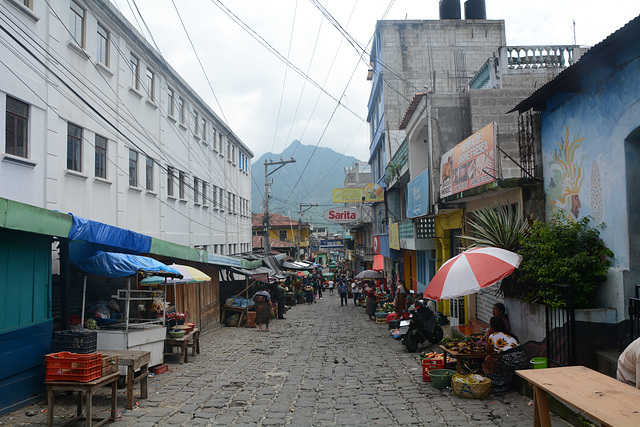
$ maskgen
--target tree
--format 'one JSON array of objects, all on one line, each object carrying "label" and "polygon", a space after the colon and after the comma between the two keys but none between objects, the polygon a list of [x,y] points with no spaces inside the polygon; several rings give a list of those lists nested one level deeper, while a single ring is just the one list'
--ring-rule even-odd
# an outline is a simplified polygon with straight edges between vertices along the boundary
[{"label": "tree", "polygon": [[559,211],[549,223],[534,221],[529,234],[521,239],[522,249],[518,252],[524,257],[519,269],[521,276],[519,282],[527,288],[526,299],[531,302],[538,302],[559,307],[566,304],[550,284],[566,284],[572,287],[576,308],[586,308],[590,307],[597,288],[606,278],[613,254],[600,237],[600,230],[605,225],[600,225],[594,228],[589,226],[589,217],[576,221],[568,219],[564,212]]}]

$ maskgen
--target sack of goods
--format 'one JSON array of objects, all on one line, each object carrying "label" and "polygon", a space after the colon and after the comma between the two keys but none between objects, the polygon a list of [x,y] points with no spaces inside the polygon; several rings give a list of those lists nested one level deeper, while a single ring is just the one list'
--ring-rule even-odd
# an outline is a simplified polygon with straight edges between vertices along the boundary
[{"label": "sack of goods", "polygon": [[487,397],[491,392],[491,380],[481,375],[475,374],[466,375],[458,374],[454,374],[451,380],[451,386],[454,394],[459,397],[471,399],[481,399]]}]

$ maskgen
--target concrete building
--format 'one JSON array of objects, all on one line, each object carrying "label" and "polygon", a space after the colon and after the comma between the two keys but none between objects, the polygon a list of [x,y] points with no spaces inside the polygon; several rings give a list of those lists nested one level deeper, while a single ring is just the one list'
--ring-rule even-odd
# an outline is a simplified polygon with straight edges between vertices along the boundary
[{"label": "concrete building", "polygon": [[[0,197],[48,209],[66,212],[182,245],[196,247],[217,254],[231,254],[251,250],[250,169],[251,151],[162,57],[107,0],[76,1],[56,0],[48,2],[28,2],[8,1],[2,3],[6,32],[2,36],[1,55],[6,66],[0,72],[0,106],[12,120],[0,124],[6,137],[0,164]],[[15,128],[5,127],[10,121]]]},{"label": "concrete building", "polygon": [[[358,203],[346,203],[343,205],[360,210],[361,216],[357,222],[348,226],[350,234],[353,238],[353,250],[347,250],[347,258],[352,264],[353,269],[357,271],[371,268],[374,256],[372,242],[372,233],[373,221],[371,203],[360,202]],[[344,188],[363,188],[368,184],[372,182],[371,167],[368,163],[357,162],[353,166],[345,168],[345,173]]]}]

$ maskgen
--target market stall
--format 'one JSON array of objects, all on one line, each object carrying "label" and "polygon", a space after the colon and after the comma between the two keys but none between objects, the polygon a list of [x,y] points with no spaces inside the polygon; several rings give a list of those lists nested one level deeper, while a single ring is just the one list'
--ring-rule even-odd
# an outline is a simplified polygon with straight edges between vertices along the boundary
[{"label": "market stall", "polygon": [[[139,290],[137,278],[152,275],[168,277],[181,277],[179,272],[153,259],[141,256],[110,252],[94,251],[88,257],[72,258],[73,264],[85,273],[84,280],[81,325],[86,325],[85,316],[95,319],[97,338],[97,350],[149,351],[151,356],[150,366],[163,363],[163,353],[166,331],[163,318],[145,318],[140,316],[139,305],[159,298],[164,302],[164,292],[157,290]],[[90,314],[85,311],[86,302],[96,300],[99,296],[103,302],[108,299],[107,308]],[[103,280],[108,277],[114,280]],[[87,282],[90,276],[92,282]]]}]

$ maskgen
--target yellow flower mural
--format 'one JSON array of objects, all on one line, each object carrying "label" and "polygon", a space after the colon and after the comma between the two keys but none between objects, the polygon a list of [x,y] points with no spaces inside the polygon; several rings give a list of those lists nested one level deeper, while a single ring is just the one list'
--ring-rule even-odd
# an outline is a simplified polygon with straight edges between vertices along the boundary
[{"label": "yellow flower mural", "polygon": [[584,139],[575,134],[570,142],[568,126],[565,126],[565,135],[557,145],[558,146],[553,155],[553,159],[549,163],[549,174],[550,178],[547,187],[547,203],[553,213],[559,210],[566,211],[570,218],[577,219],[581,208],[580,193],[581,187],[584,180],[583,168],[581,163],[581,159],[577,158],[576,153]]}]

